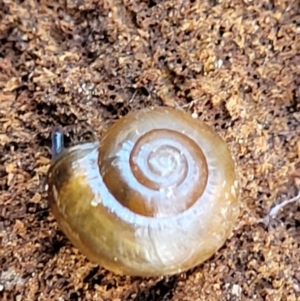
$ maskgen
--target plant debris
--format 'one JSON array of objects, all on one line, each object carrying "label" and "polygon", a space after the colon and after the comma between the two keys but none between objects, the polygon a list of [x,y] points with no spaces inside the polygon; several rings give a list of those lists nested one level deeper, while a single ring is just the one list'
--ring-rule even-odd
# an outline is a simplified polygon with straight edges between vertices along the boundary
[{"label": "plant debris", "polygon": [[[188,1],[170,0],[163,1],[149,0],[59,0],[53,1],[39,0],[0,0],[0,300],[31,300],[163,301],[270,300],[293,301],[300,299],[300,213],[297,201],[286,205],[274,217],[275,223],[267,227],[257,222],[265,217],[278,204],[295,197],[300,189],[300,11],[299,0],[192,0]],[[132,110],[161,105],[176,107],[189,112],[209,124],[227,141],[237,162],[241,185],[242,212],[234,232],[223,247],[208,261],[188,272],[166,278],[148,279],[115,275],[87,260],[63,235],[49,210],[44,185],[45,176],[51,160],[50,147],[51,130],[55,127],[63,128],[68,146],[81,142],[100,139],[112,122]]]}]

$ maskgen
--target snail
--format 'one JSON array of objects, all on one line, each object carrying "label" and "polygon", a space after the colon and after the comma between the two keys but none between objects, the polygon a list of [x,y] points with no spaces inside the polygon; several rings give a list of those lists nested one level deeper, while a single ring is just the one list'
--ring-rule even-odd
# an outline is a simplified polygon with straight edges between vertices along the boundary
[{"label": "snail", "polygon": [[62,134],[55,132],[52,138],[53,148],[53,159],[47,175],[47,183],[50,208],[59,226],[72,243],[76,247],[91,261],[117,274],[148,277],[153,276],[166,276],[186,271],[209,259],[225,242],[231,233],[239,214],[239,186],[233,158],[224,140],[207,125],[203,122],[178,109],[165,107],[156,107],[128,113],[113,124],[99,141],[84,143],[68,148],[63,147]]}]

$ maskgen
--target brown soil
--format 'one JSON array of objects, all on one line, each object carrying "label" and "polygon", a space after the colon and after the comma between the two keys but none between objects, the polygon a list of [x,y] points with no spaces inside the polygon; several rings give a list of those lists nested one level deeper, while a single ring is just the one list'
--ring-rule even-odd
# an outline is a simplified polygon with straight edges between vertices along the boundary
[{"label": "brown soil", "polygon": [[[229,0],[181,1],[82,0],[34,1],[0,0],[0,265],[0,300],[107,300],[161,301],[272,300],[289,301],[300,300],[300,211],[296,202],[285,206],[267,225],[260,222],[274,205],[297,195],[300,188],[300,10],[299,0]],[[162,105],[179,107],[196,115],[213,127],[228,143],[237,161],[242,185],[242,213],[232,236],[212,258],[189,272],[167,278],[147,279],[118,276],[88,261],[64,236],[48,208],[47,196],[42,188],[50,162],[50,132],[56,126],[63,127],[67,145],[101,138],[102,134],[113,121],[130,111],[153,105]]]}]

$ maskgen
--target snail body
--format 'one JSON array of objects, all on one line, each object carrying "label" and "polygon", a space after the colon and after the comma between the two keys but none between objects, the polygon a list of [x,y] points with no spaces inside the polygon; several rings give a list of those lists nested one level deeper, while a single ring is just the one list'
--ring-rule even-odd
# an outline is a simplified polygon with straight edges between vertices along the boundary
[{"label": "snail body", "polygon": [[201,121],[194,119],[187,113],[172,108],[160,107],[153,109],[145,109],[127,114],[112,125],[101,141],[82,144],[66,149],[60,147],[48,172],[47,181],[50,207],[60,227],[72,243],[92,261],[118,274],[141,276],[154,276],[169,275],[187,270],[201,263],[210,257],[222,246],[232,230],[239,214],[238,184],[235,169],[235,165],[227,145],[212,129]]}]

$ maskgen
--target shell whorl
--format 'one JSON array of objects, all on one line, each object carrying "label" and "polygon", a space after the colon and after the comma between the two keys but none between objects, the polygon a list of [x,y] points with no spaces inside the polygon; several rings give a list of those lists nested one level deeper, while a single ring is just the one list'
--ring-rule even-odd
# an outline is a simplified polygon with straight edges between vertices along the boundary
[{"label": "shell whorl", "polygon": [[[197,201],[202,194],[206,184],[208,171],[205,157],[200,147],[189,137],[183,133],[167,127],[163,128],[163,124],[156,123],[157,128],[143,131],[142,133],[137,130],[133,136],[125,140],[120,142],[113,152],[110,148],[109,153],[100,152],[101,159],[99,161],[101,173],[108,188],[113,195],[126,207],[136,213],[146,216],[157,217],[168,217],[184,211]],[[104,139],[103,143],[109,142]]]}]

